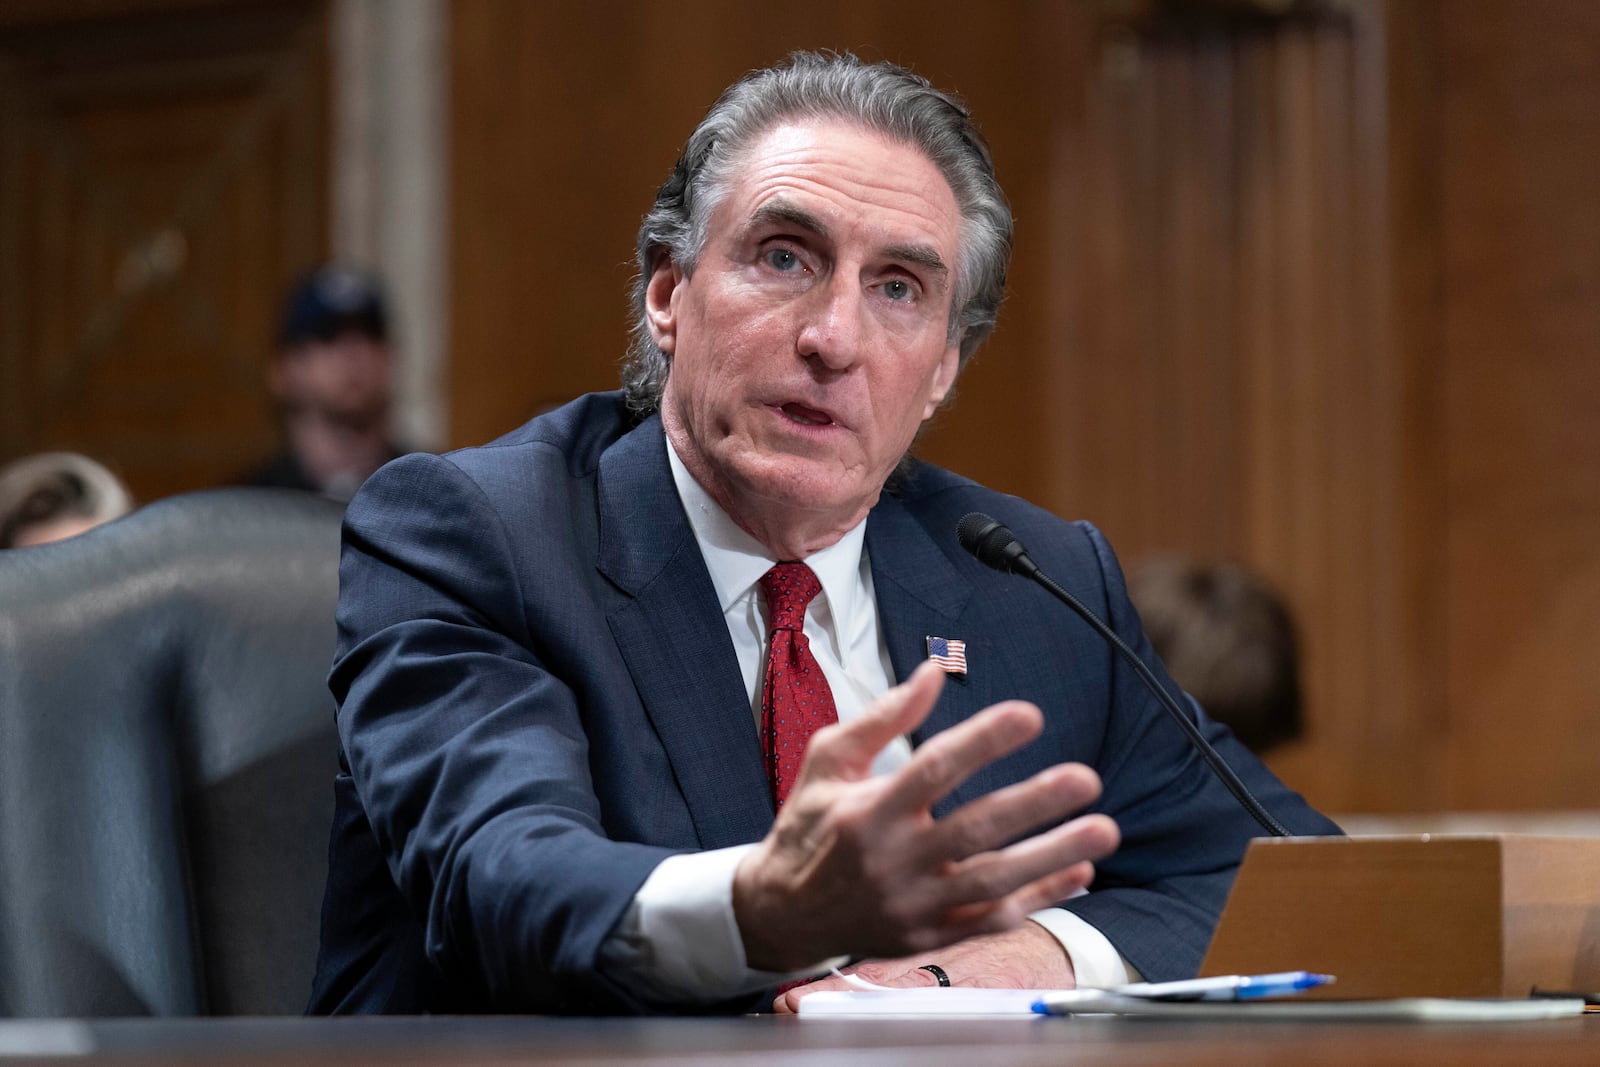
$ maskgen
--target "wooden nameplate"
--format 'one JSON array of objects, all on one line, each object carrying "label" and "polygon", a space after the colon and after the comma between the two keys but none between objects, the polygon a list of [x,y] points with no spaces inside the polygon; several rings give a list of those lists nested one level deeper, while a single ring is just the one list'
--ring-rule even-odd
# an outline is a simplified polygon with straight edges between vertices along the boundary
[{"label": "wooden nameplate", "polygon": [[1307,995],[1323,999],[1410,997],[1527,997],[1531,990],[1600,990],[1600,839],[1536,837],[1516,835],[1256,839],[1248,850],[1200,971],[1201,976],[1305,970],[1337,975],[1338,983]]}]

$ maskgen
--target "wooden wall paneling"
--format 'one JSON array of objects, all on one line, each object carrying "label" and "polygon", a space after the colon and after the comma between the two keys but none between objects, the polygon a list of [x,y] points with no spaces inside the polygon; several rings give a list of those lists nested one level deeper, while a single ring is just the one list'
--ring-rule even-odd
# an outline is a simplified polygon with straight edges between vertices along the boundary
[{"label": "wooden wall paneling", "polygon": [[1146,359],[1150,362],[1147,387],[1152,403],[1143,415],[1146,430],[1163,442],[1144,478],[1155,480],[1146,494],[1146,546],[1156,548],[1181,542],[1187,552],[1208,555],[1223,553],[1232,542],[1238,510],[1238,481],[1229,465],[1234,434],[1234,317],[1229,313],[1237,287],[1233,249],[1236,222],[1233,166],[1234,44],[1223,32],[1208,32],[1190,41],[1168,42],[1157,70],[1162,116],[1158,145],[1151,162],[1161,202],[1149,209],[1164,217],[1164,230],[1148,248],[1155,291],[1167,295],[1146,313],[1157,325]]},{"label": "wooden wall paneling", "polygon": [[1060,402],[1070,431],[1063,441],[1059,467],[1068,477],[1060,512],[1071,517],[1087,517],[1099,524],[1126,553],[1140,536],[1149,544],[1153,522],[1163,526],[1167,519],[1150,506],[1158,492],[1161,434],[1147,402],[1154,394],[1159,368],[1150,366],[1163,318],[1159,299],[1164,267],[1162,186],[1158,160],[1164,133],[1159,70],[1164,59],[1161,50],[1126,33],[1113,32],[1096,40],[1097,51],[1084,75],[1088,83],[1087,121],[1078,150],[1088,161],[1089,180],[1083,202],[1073,207],[1082,220],[1083,243],[1068,250],[1079,262],[1085,290],[1075,332],[1081,343],[1071,354]]},{"label": "wooden wall paneling", "polygon": [[1322,644],[1326,706],[1321,720],[1339,741],[1340,764],[1350,773],[1342,810],[1413,809],[1427,799],[1427,778],[1419,772],[1417,739],[1409,727],[1412,711],[1385,680],[1396,676],[1393,644],[1384,638],[1395,627],[1397,608],[1388,564],[1402,544],[1403,532],[1385,501],[1391,497],[1396,468],[1392,364],[1396,354],[1381,310],[1390,257],[1382,229],[1382,196],[1362,176],[1382,168],[1383,156],[1362,155],[1374,139],[1362,132],[1382,124],[1360,79],[1361,51],[1374,46],[1355,26],[1338,38],[1325,35],[1314,43],[1313,60],[1324,149],[1318,161],[1324,170],[1318,207],[1319,315],[1315,321],[1325,405],[1327,490],[1318,519],[1326,597]]},{"label": "wooden wall paneling", "polygon": [[[1210,40],[1186,65],[1189,76],[1177,88],[1176,99],[1189,101],[1177,130],[1187,131],[1185,153],[1197,174],[1178,173],[1184,222],[1179,230],[1176,325],[1164,342],[1161,381],[1168,397],[1168,408],[1156,417],[1179,428],[1163,459],[1176,476],[1175,519],[1192,551],[1214,556],[1232,553],[1242,534],[1239,470],[1237,317],[1231,313],[1238,287],[1236,244],[1238,221],[1236,154],[1237,49],[1227,40]],[[1186,344],[1205,354],[1203,359],[1182,359]]]},{"label": "wooden wall paneling", "polygon": [[1271,321],[1247,332],[1258,342],[1252,353],[1257,418],[1264,420],[1252,446],[1250,558],[1287,592],[1301,620],[1310,739],[1271,759],[1279,771],[1333,811],[1412,810],[1433,804],[1437,750],[1410,690],[1397,682],[1415,664],[1401,635],[1413,620],[1399,576],[1405,574],[1412,545],[1404,516],[1394,506],[1404,468],[1402,408],[1387,298],[1392,254],[1386,196],[1387,133],[1383,26],[1368,12],[1341,25],[1299,25],[1277,36],[1271,51],[1276,106],[1271,157],[1280,162],[1261,171],[1265,214],[1247,216],[1244,227],[1276,235],[1269,260],[1252,271],[1262,291],[1241,294],[1247,316],[1266,315]]},{"label": "wooden wall paneling", "polygon": [[[451,273],[453,292],[449,424],[454,444],[475,443],[505,432],[532,415],[536,407],[612,384],[624,342],[628,217],[605,219],[599,209],[618,200],[616,185],[639,171],[626,146],[614,137],[616,87],[631,84],[639,45],[626,18],[599,7],[478,2],[453,5],[450,35],[452,83]],[[608,160],[608,166],[580,169],[597,155]]]},{"label": "wooden wall paneling", "polygon": [[[1293,423],[1280,405],[1280,389],[1277,385],[1279,338],[1276,292],[1283,252],[1278,236],[1278,199],[1274,194],[1280,179],[1276,96],[1278,53],[1268,42],[1241,50],[1240,69],[1239,215],[1238,255],[1240,288],[1229,304],[1239,323],[1237,359],[1239,363],[1241,460],[1237,474],[1243,495],[1243,554],[1258,566],[1280,559],[1286,552],[1286,531],[1273,512],[1289,451],[1281,444]],[[1281,584],[1285,576],[1281,571],[1272,577]],[[1306,610],[1296,600],[1297,613]]]},{"label": "wooden wall paneling", "polygon": [[[1313,748],[1326,747],[1332,739],[1324,726],[1329,706],[1325,576],[1319,572],[1320,526],[1308,512],[1327,489],[1314,463],[1315,448],[1326,428],[1307,334],[1313,327],[1313,207],[1309,198],[1318,172],[1310,157],[1314,115],[1308,105],[1307,41],[1282,39],[1291,30],[1252,42],[1254,114],[1251,142],[1241,147],[1247,156],[1260,156],[1248,171],[1253,183],[1245,191],[1241,229],[1256,236],[1245,253],[1262,256],[1244,272],[1253,283],[1237,297],[1238,315],[1254,324],[1243,332],[1249,340],[1241,353],[1250,397],[1244,416],[1254,425],[1242,481],[1248,498],[1244,558],[1268,575],[1289,599],[1301,628],[1303,684]],[[1326,796],[1338,783],[1279,767],[1292,783],[1325,804],[1343,807]],[[1326,766],[1322,760],[1312,760],[1311,771]]]},{"label": "wooden wall paneling", "polygon": [[[1058,379],[1071,365],[1078,342],[1075,331],[1082,292],[1072,281],[1083,268],[1081,238],[1072,228],[1081,215],[1084,170],[1072,147],[1082,139],[1063,135],[1085,122],[1085,83],[1079,74],[1090,60],[1092,25],[1080,5],[1015,5],[1005,34],[991,39],[981,60],[963,50],[959,36],[946,34],[938,56],[954,88],[966,95],[993,150],[998,175],[1013,208],[1017,230],[1006,301],[997,331],[962,377],[953,405],[940,414],[920,451],[929,458],[1002,490],[1023,495],[1043,505],[1070,512],[1057,465],[1061,453],[1054,443],[1083,413],[1084,405],[1058,389]],[[923,32],[937,40],[937,23]]]},{"label": "wooden wall paneling", "polygon": [[[1078,417],[1079,404],[1061,404],[1055,394],[1043,387],[1067,353],[1071,339],[1055,330],[1054,307],[1064,296],[1052,283],[1057,263],[1077,253],[1056,238],[1053,209],[1054,185],[1059,179],[1055,124],[1082,116],[1084,85],[1077,75],[1087,58],[1089,23],[1078,5],[998,5],[984,9],[984,19],[972,20],[970,7],[951,2],[910,35],[901,30],[896,6],[878,7],[873,38],[886,57],[909,61],[937,83],[954,89],[967,99],[993,151],[997,173],[1011,203],[1017,228],[1008,295],[996,333],[964,375],[954,402],[936,421],[919,450],[923,455],[999,489],[1044,501],[1055,478],[1048,441],[1053,423]],[[963,25],[966,33],[949,33],[951,25]]]},{"label": "wooden wall paneling", "polygon": [[[1071,265],[1058,267],[1055,274],[1062,297],[1054,318],[1057,330],[1070,341],[1053,367],[1050,379],[1059,416],[1052,420],[1051,448],[1056,477],[1049,496],[1041,501],[1058,514],[1083,518],[1105,461],[1103,449],[1109,445],[1112,418],[1101,378],[1127,327],[1127,317],[1110,314],[1116,305],[1108,299],[1136,246],[1120,221],[1129,213],[1123,202],[1131,193],[1129,187],[1115,180],[1115,149],[1100,133],[1107,125],[1103,117],[1111,94],[1096,84],[1092,73],[1103,61],[1104,46],[1097,37],[1092,39],[1086,69],[1078,75],[1086,84],[1080,122],[1057,124],[1059,166],[1065,179],[1049,220],[1061,260]],[[1128,63],[1138,62],[1137,47],[1130,42],[1122,55]],[[1096,519],[1109,527],[1111,517],[1100,513]],[[1067,187],[1078,195],[1067,199]],[[1120,84],[1136,85],[1130,77]]]},{"label": "wooden wall paneling", "polygon": [[[19,305],[23,289],[24,268],[19,253],[23,239],[25,211],[22,196],[26,180],[26,160],[18,147],[24,139],[26,117],[17,88],[17,75],[10,65],[0,60],[0,397],[22,395],[26,385],[25,337]],[[23,452],[29,435],[24,413],[0,399],[0,411],[9,417],[0,418],[0,455],[14,455]]]},{"label": "wooden wall paneling", "polygon": [[[1378,666],[1358,640],[1371,626],[1369,612],[1341,613],[1341,592],[1370,588],[1372,559],[1365,530],[1353,537],[1342,517],[1363,512],[1364,494],[1339,481],[1338,457],[1353,450],[1373,478],[1383,476],[1372,467],[1368,440],[1360,434],[1362,417],[1370,402],[1367,355],[1353,350],[1339,323],[1366,310],[1351,304],[1349,246],[1340,238],[1356,220],[1339,210],[1340,182],[1348,179],[1349,144],[1339,136],[1351,105],[1349,81],[1326,69],[1331,47],[1348,53],[1348,40],[1306,31],[1288,34],[1283,44],[1284,151],[1288,161],[1285,204],[1287,287],[1279,312],[1288,376],[1276,405],[1289,416],[1289,480],[1278,487],[1287,506],[1278,516],[1289,532],[1289,544],[1276,565],[1299,593],[1307,626],[1315,636],[1306,656],[1308,689],[1317,696],[1321,714],[1313,718],[1335,744],[1357,732],[1351,728],[1370,714],[1364,684]],[[1380,776],[1340,784],[1361,789]],[[1350,799],[1335,806],[1347,811]]]},{"label": "wooden wall paneling", "polygon": [[[1110,141],[1109,174],[1103,173],[1100,194],[1112,210],[1106,220],[1120,225],[1099,296],[1106,301],[1089,314],[1105,316],[1105,349],[1081,354],[1091,365],[1090,386],[1068,409],[1096,409],[1098,417],[1083,424],[1095,434],[1085,451],[1094,461],[1092,483],[1101,495],[1077,501],[1081,513],[1100,523],[1117,543],[1126,545],[1127,531],[1148,530],[1151,478],[1159,471],[1155,437],[1148,432],[1149,421],[1140,406],[1148,393],[1148,351],[1160,309],[1151,303],[1161,291],[1156,273],[1165,213],[1157,209],[1159,175],[1153,165],[1161,142],[1159,78],[1152,69],[1151,49],[1143,49],[1135,56],[1135,78],[1115,87],[1125,122]],[[1083,206],[1093,211],[1098,197]],[[1124,292],[1133,299],[1117,299]],[[1121,69],[1112,75],[1127,77]]]},{"label": "wooden wall paneling", "polygon": [[1355,31],[1364,45],[1356,52],[1354,73],[1363,119],[1356,127],[1357,183],[1363,189],[1358,262],[1375,266],[1356,280],[1366,291],[1369,314],[1355,322],[1357,351],[1383,355],[1369,360],[1374,381],[1368,422],[1375,446],[1371,460],[1384,475],[1374,479],[1373,529],[1389,532],[1375,541],[1367,591],[1372,601],[1364,634],[1376,667],[1362,731],[1348,738],[1341,763],[1375,781],[1389,782],[1389,795],[1366,788],[1365,810],[1432,810],[1444,804],[1444,741],[1446,730],[1442,546],[1445,531],[1441,399],[1445,366],[1440,342],[1437,106],[1434,55],[1439,10],[1430,0],[1402,4],[1352,4]]},{"label": "wooden wall paneling", "polygon": [[0,53],[9,73],[8,111],[22,134],[7,145],[9,161],[0,214],[19,219],[17,240],[6,248],[8,381],[0,412],[9,427],[5,456],[57,446],[88,451],[120,470],[141,499],[224,482],[275,446],[264,375],[280,297],[287,280],[322,256],[326,245],[326,30],[322,3],[144,3],[128,0],[87,13],[8,10],[0,20]]},{"label": "wooden wall paneling", "polygon": [[1112,208],[1102,196],[1106,156],[1089,130],[1096,128],[1095,110],[1100,96],[1093,90],[1090,72],[1100,63],[1099,27],[1077,12],[1058,52],[1039,61],[1057,74],[1061,86],[1040,128],[1048,138],[1041,214],[1033,223],[1034,241],[1046,251],[1034,279],[1047,295],[1033,335],[1017,339],[1042,354],[1035,392],[1046,399],[1039,440],[1043,476],[1029,490],[1018,489],[1056,514],[1071,518],[1084,516],[1082,492],[1097,464],[1086,447],[1085,426],[1101,414],[1090,390],[1089,374],[1094,365],[1087,355],[1097,349],[1100,318],[1089,311],[1099,306],[1101,272],[1092,250],[1101,247],[1099,232]]},{"label": "wooden wall paneling", "polygon": [[1104,526],[1129,562],[1159,552],[1240,559],[1262,571],[1288,594],[1304,629],[1311,741],[1273,758],[1285,775],[1327,807],[1354,810],[1424,805],[1430,788],[1408,691],[1382,684],[1404,662],[1396,633],[1411,620],[1394,576],[1405,573],[1408,531],[1396,509],[1403,431],[1385,298],[1390,250],[1384,201],[1387,152],[1382,27],[1369,4],[1358,15],[1245,26],[1108,27],[1099,39],[1079,149],[1089,160],[1084,213],[1080,347],[1060,377],[1058,397],[1084,411],[1073,431],[1053,438],[1066,479],[1064,514],[1086,514]]},{"label": "wooden wall paneling", "polygon": [[1444,747],[1448,731],[1446,595],[1447,552],[1444,383],[1448,368],[1443,336],[1442,144],[1438,49],[1442,10],[1437,0],[1415,0],[1407,4],[1365,5],[1361,22],[1384,46],[1364,57],[1364,83],[1381,104],[1386,122],[1365,136],[1382,138],[1364,153],[1376,163],[1363,171],[1369,180],[1382,183],[1383,225],[1392,252],[1382,308],[1393,339],[1392,356],[1395,473],[1388,505],[1401,530],[1401,544],[1380,579],[1394,589],[1399,605],[1394,624],[1379,635],[1395,657],[1383,683],[1401,695],[1418,752],[1427,754],[1416,769],[1427,777],[1428,808],[1444,805]]},{"label": "wooden wall paneling", "polygon": [[[1331,633],[1324,513],[1329,489],[1322,452],[1330,431],[1321,330],[1325,306],[1337,303],[1337,293],[1326,290],[1325,259],[1317,246],[1324,205],[1319,203],[1328,176],[1321,138],[1326,134],[1313,64],[1319,31],[1290,25],[1240,41],[1246,71],[1241,102],[1249,116],[1239,148],[1244,185],[1240,189],[1241,286],[1232,303],[1241,321],[1239,359],[1244,395],[1239,414],[1248,438],[1239,475],[1244,500],[1242,539],[1234,553],[1267,575],[1289,598],[1301,628],[1303,681],[1312,740],[1306,748],[1328,750],[1340,730],[1325,727],[1336,698],[1325,643]],[[1341,782],[1322,773],[1329,761],[1315,758],[1278,768],[1294,784],[1325,805],[1340,806],[1332,797]],[[1350,663],[1343,670],[1363,670],[1366,664]]]},{"label": "wooden wall paneling", "polygon": [[1536,9],[1477,0],[1451,5],[1439,26],[1445,278],[1448,473],[1449,804],[1516,808],[1593,806],[1600,752],[1590,741],[1600,727],[1600,696],[1587,669],[1600,636],[1600,206],[1600,8],[1581,2],[1547,3]]},{"label": "wooden wall paneling", "polygon": [[[1298,607],[1312,632],[1325,636],[1328,586],[1324,556],[1328,485],[1323,451],[1328,435],[1327,382],[1321,373],[1319,296],[1328,280],[1320,269],[1318,196],[1324,160],[1318,158],[1320,126],[1314,100],[1313,42],[1307,32],[1291,29],[1276,35],[1269,45],[1276,52],[1271,94],[1276,114],[1270,150],[1277,163],[1271,187],[1263,192],[1273,199],[1276,274],[1260,293],[1246,295],[1252,312],[1270,316],[1272,346],[1252,353],[1252,372],[1267,377],[1266,406],[1256,413],[1276,423],[1265,449],[1278,457],[1272,475],[1253,482],[1250,490],[1261,497],[1260,512],[1271,517],[1251,527],[1251,534],[1264,537],[1271,546],[1258,558],[1298,590]],[[1325,658],[1313,652],[1306,663],[1311,692],[1326,693]]]}]

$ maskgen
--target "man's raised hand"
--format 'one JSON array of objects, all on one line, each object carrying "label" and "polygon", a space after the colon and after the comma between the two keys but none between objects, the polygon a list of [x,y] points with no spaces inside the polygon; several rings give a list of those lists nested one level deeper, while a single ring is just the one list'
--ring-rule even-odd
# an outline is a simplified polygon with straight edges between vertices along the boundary
[{"label": "man's raised hand", "polygon": [[[1097,774],[1080,764],[1055,765],[1024,781],[974,800],[939,820],[930,808],[974,772],[1037,738],[1044,723],[1038,707],[1017,700],[996,704],[921,744],[906,765],[890,775],[872,777],[872,760],[894,737],[913,731],[932,709],[945,681],[942,670],[926,662],[903,684],[882,695],[861,717],[820,730],[812,738],[798,778],[770,833],[740,864],[734,878],[733,903],[749,967],[785,972],[837,955],[892,957],[927,952],[963,939],[1015,928],[1033,911],[1056,903],[1092,879],[1091,861],[1113,852],[1119,840],[1115,823],[1103,814],[1059,821],[1096,799],[1101,788]],[[1035,836],[1015,840],[1040,825],[1051,827]]]}]

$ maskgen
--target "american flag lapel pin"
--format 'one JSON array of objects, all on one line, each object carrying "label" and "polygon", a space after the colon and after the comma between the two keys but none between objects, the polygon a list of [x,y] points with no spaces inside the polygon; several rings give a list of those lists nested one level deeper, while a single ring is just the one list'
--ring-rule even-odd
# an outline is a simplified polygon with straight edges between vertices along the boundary
[{"label": "american flag lapel pin", "polygon": [[926,641],[928,658],[941,667],[946,673],[964,676],[967,672],[966,646],[964,641],[932,636],[927,636]]}]

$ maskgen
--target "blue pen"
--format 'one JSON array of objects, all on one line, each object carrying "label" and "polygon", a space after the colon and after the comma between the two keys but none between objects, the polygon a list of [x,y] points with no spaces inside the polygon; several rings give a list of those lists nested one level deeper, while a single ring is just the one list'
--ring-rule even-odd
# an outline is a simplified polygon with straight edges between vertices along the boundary
[{"label": "blue pen", "polygon": [[1260,975],[1234,975],[1159,983],[1135,983],[1112,988],[1106,991],[1114,994],[1154,1000],[1209,1001],[1237,1001],[1292,994],[1333,983],[1335,976],[1302,971]]}]

